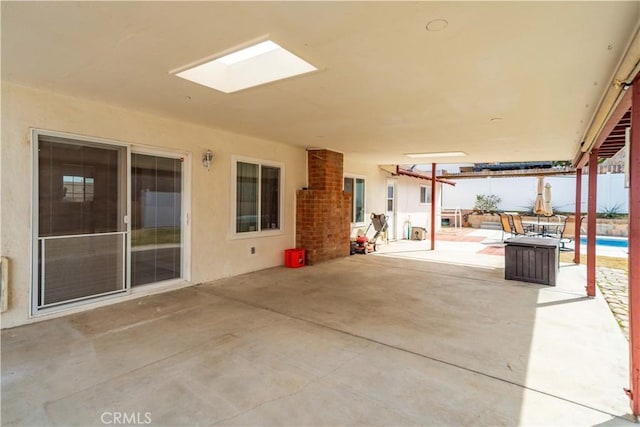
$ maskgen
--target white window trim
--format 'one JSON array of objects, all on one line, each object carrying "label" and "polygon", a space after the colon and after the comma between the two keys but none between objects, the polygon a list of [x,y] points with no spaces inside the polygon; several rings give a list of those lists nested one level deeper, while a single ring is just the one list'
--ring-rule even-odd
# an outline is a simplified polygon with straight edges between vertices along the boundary
[{"label": "white window trim", "polygon": [[419,204],[419,205],[423,206],[427,206],[431,205],[431,203],[427,201],[425,202],[420,201],[421,197],[422,188],[425,188],[426,190],[425,196],[425,200],[429,200],[428,199],[431,193],[431,186],[424,185],[420,185]]},{"label": "white window trim", "polygon": [[[343,192],[344,190],[344,179],[347,178],[354,179],[354,192],[351,194],[355,195],[355,179],[363,179],[365,187],[363,205],[363,222],[355,222],[351,221],[351,226],[362,226],[366,224],[367,216],[367,202],[366,204],[367,196],[367,176],[363,175],[351,174],[343,174]],[[355,200],[354,202],[354,207],[352,211],[350,216],[352,221],[355,216]]]},{"label": "white window trim", "polygon": [[[231,209],[230,226],[230,239],[236,240],[241,239],[270,237],[283,235],[285,226],[285,213],[284,209],[285,191],[285,167],[284,163],[268,160],[242,156],[231,155],[231,196],[230,205]],[[257,231],[240,233],[236,232],[237,196],[237,162],[256,164],[260,166],[280,167],[280,198],[279,202],[280,228],[276,230]],[[258,199],[258,213],[261,209],[261,198],[259,194]],[[259,192],[261,190],[259,185]]]}]

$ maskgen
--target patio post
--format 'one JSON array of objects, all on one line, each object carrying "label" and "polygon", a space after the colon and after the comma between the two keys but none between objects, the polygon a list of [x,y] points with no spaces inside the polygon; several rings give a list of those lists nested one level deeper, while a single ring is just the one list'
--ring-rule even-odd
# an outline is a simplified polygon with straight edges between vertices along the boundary
[{"label": "patio post", "polygon": [[588,174],[589,184],[587,218],[587,296],[591,297],[595,297],[595,285],[596,281],[595,277],[596,257],[595,249],[596,229],[597,192],[598,156],[599,149],[593,148],[589,155]]},{"label": "patio post", "polygon": [[437,183],[436,178],[436,163],[432,163],[431,186],[431,236],[430,234],[431,240],[431,251],[435,250],[435,233],[436,229],[435,227],[436,221],[435,222],[436,211],[436,187]]},{"label": "patio post", "polygon": [[[640,415],[640,388],[640,311],[640,249],[640,141],[640,127],[632,125],[629,149],[629,201],[629,229],[628,252],[628,299],[630,354],[630,383],[631,391],[627,392],[631,399],[631,408],[634,416]],[[640,123],[640,73],[635,78],[632,86],[631,123]]]},{"label": "patio post", "polygon": [[574,242],[575,240],[574,260],[573,260],[575,264],[580,264],[580,238],[581,232],[580,228],[581,206],[582,168],[576,168],[576,190],[575,203]]}]

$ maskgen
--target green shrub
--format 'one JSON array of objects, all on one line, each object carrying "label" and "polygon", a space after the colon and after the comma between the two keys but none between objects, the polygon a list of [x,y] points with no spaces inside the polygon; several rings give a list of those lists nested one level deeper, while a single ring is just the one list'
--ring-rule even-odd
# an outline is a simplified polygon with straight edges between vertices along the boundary
[{"label": "green shrub", "polygon": [[533,215],[533,211],[535,206],[535,200],[531,199],[530,199],[527,205],[519,206],[522,208],[522,212],[527,215]]},{"label": "green shrub", "polygon": [[484,213],[495,213],[498,209],[498,205],[501,201],[501,198],[499,196],[492,194],[484,195],[486,194],[480,194],[476,196],[476,202],[474,206],[474,210]]},{"label": "green shrub", "polygon": [[620,218],[625,216],[621,211],[621,206],[618,202],[612,206],[603,208],[601,211],[598,215],[598,217],[611,219]]}]

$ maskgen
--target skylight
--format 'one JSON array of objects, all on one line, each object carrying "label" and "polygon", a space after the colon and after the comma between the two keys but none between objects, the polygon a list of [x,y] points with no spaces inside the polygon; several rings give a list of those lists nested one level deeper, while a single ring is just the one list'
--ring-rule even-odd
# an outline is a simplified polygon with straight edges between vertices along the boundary
[{"label": "skylight", "polygon": [[317,68],[283,48],[271,40],[267,40],[185,70],[172,73],[179,77],[226,93],[230,93],[318,70]]},{"label": "skylight", "polygon": [[459,157],[466,156],[466,153],[459,151],[454,151],[452,152],[440,152],[418,153],[408,153],[404,155],[411,158],[420,158],[443,157]]},{"label": "skylight", "polygon": [[219,58],[215,60],[226,65],[232,65],[274,50],[282,47],[273,42],[269,40],[266,41],[224,56]]}]

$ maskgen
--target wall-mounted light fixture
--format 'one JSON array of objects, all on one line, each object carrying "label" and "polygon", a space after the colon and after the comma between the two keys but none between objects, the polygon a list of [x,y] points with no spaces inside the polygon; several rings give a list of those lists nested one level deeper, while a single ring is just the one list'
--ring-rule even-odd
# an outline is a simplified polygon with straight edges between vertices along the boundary
[{"label": "wall-mounted light fixture", "polygon": [[209,172],[214,156],[213,152],[210,150],[208,150],[204,153],[203,154],[202,159],[202,163],[204,167],[206,167]]}]

